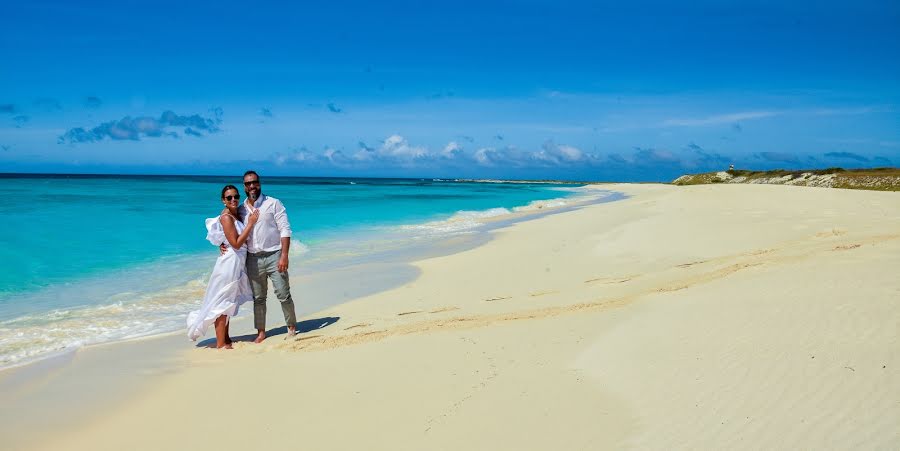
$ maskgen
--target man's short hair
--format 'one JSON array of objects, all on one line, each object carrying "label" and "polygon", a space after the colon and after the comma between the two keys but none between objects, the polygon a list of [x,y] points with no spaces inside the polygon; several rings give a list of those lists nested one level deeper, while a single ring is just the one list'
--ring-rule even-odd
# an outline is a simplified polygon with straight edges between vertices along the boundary
[{"label": "man's short hair", "polygon": [[257,179],[259,179],[260,178],[258,174],[254,171],[253,170],[249,170],[244,173],[243,178],[246,178],[246,176],[251,174],[256,175]]}]

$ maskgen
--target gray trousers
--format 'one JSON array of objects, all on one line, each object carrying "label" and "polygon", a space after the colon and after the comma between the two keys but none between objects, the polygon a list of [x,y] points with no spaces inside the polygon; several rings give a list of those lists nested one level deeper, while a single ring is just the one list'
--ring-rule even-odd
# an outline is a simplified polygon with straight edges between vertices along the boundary
[{"label": "gray trousers", "polygon": [[257,330],[265,330],[267,306],[266,307],[268,280],[271,278],[275,293],[280,302],[287,327],[294,327],[296,323],[295,309],[290,292],[288,272],[278,272],[277,267],[281,254],[281,250],[269,253],[248,254],[246,262],[248,276],[254,300],[254,325]]}]

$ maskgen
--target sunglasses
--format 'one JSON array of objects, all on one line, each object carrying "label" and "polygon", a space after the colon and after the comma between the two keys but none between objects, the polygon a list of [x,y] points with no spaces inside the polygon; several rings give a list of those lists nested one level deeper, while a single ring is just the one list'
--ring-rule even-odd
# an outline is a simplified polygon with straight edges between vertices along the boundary
[{"label": "sunglasses", "polygon": [[230,195],[224,197],[225,200],[230,201],[233,199],[236,200],[240,200],[240,195]]},{"label": "sunglasses", "polygon": [[244,184],[245,186],[258,185],[260,184],[259,180],[251,180],[253,181],[248,181],[244,182]]}]

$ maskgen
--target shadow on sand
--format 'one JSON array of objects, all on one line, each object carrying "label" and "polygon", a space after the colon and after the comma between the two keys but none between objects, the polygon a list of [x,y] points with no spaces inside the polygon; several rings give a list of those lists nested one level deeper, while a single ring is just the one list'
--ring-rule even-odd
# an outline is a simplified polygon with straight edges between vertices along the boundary
[{"label": "shadow on sand", "polygon": [[[335,323],[340,320],[340,317],[324,317],[322,318],[312,319],[296,322],[296,331],[298,335],[321,329]],[[267,341],[276,336],[287,334],[287,326],[283,326],[271,329],[266,331]],[[256,337],[256,333],[237,336],[232,336],[232,342],[252,342]],[[199,342],[194,346],[200,348],[215,347],[216,339],[213,337]]]}]

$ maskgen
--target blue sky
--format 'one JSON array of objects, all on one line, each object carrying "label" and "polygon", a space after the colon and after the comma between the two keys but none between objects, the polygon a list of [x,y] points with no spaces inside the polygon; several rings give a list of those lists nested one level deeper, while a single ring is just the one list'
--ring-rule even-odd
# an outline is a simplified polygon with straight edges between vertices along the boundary
[{"label": "blue sky", "polygon": [[892,1],[816,2],[623,2],[401,2],[257,3],[235,2],[3,2],[0,35],[0,172],[233,174],[250,167],[272,175],[551,178],[606,180],[668,180],[682,173],[721,169],[730,164],[748,168],[868,167],[900,165],[900,3]]}]

